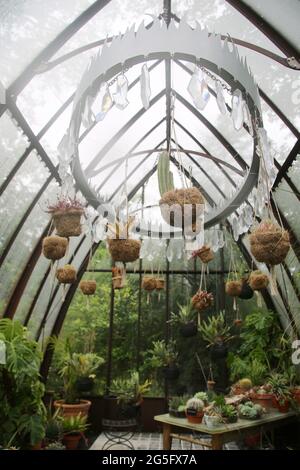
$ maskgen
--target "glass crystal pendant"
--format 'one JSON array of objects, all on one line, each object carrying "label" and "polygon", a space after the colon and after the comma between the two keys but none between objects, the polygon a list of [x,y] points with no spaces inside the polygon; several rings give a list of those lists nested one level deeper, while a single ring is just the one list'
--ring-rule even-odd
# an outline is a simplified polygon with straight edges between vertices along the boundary
[{"label": "glass crystal pendant", "polygon": [[116,89],[116,93],[113,94],[113,99],[115,104],[118,109],[122,110],[126,108],[128,106],[129,102],[127,99],[128,87],[128,81],[125,75],[123,74],[122,74],[117,77]]},{"label": "glass crystal pendant", "polygon": [[210,95],[206,81],[203,73],[199,67],[196,67],[194,72],[191,78],[188,86],[188,90],[193,100],[194,104],[198,109],[203,110],[206,106],[210,98]]},{"label": "glass crystal pendant", "polygon": [[251,115],[247,104],[246,102],[243,102],[243,113],[244,121],[247,125],[249,130],[250,135],[253,137],[254,135],[254,131],[252,123]]},{"label": "glass crystal pendant", "polygon": [[84,109],[82,116],[82,123],[85,128],[88,129],[90,128],[94,121],[94,114],[92,110],[92,106],[94,101],[94,98],[90,96],[88,96],[86,100],[85,106]]},{"label": "glass crystal pendant", "polygon": [[216,99],[219,110],[221,113],[221,114],[225,115],[227,112],[226,103],[222,86],[220,82],[216,81],[215,89],[216,91]]},{"label": "glass crystal pendant", "polygon": [[105,117],[108,111],[110,110],[113,105],[113,100],[107,83],[105,83],[101,85],[100,92],[98,96],[95,101],[95,107],[97,107],[97,112],[95,117],[97,122],[102,121]]},{"label": "glass crystal pendant", "polygon": [[147,109],[149,108],[150,104],[151,91],[150,84],[150,76],[147,64],[144,64],[142,67],[140,81],[140,86],[141,100],[144,108]]},{"label": "glass crystal pendant", "polygon": [[243,127],[244,117],[243,106],[244,108],[244,102],[243,98],[242,93],[238,88],[237,90],[235,90],[232,96],[232,109],[231,116],[233,123],[234,127],[237,131],[241,129]]}]

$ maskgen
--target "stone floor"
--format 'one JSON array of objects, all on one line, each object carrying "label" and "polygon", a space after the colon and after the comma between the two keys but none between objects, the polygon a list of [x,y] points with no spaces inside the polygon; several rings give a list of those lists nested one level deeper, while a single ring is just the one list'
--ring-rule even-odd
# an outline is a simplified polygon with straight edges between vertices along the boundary
[{"label": "stone floor", "polygon": [[[135,450],[162,450],[162,434],[158,433],[142,433],[136,432],[130,440]],[[208,450],[205,447],[188,443],[177,439],[173,439],[172,449],[177,450]],[[107,441],[107,437],[102,432],[91,446],[90,450],[102,450],[103,446]],[[224,449],[236,450],[240,449],[235,442],[224,445]],[[109,449],[116,450],[126,450],[125,446],[121,444],[116,444]],[[202,440],[205,436],[201,436]]]}]

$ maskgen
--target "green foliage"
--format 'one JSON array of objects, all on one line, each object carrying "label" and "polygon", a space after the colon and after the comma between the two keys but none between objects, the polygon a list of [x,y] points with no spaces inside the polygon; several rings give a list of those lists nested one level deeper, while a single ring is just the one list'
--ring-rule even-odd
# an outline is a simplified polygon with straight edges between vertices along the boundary
[{"label": "green foliage", "polygon": [[78,415],[71,416],[67,417],[64,418],[62,422],[63,433],[64,435],[77,434],[85,432],[88,428],[89,425],[86,422],[86,418],[85,416],[81,416],[80,412]]},{"label": "green foliage", "polygon": [[142,396],[146,394],[149,390],[151,383],[148,379],[142,384],[140,382],[139,373],[135,371],[131,373],[130,378],[124,379],[120,378],[113,380],[112,384],[110,388],[110,393],[118,399],[118,403],[122,404],[137,403],[141,400]]},{"label": "green foliage", "polygon": [[189,398],[187,395],[183,395],[185,396],[178,396],[170,398],[168,403],[169,409],[175,410],[178,411],[184,410],[187,402]]},{"label": "green foliage", "polygon": [[225,398],[223,395],[219,395],[215,397],[214,402],[214,407],[216,414],[220,416],[226,423],[234,422],[237,420],[238,414],[237,410],[234,406],[230,404],[226,404]]},{"label": "green foliage", "polygon": [[182,305],[178,304],[178,312],[176,313],[172,312],[171,315],[169,322],[173,324],[186,324],[195,320],[195,310],[194,310],[192,302],[190,300],[190,302],[184,305]]},{"label": "green foliage", "polygon": [[210,317],[207,321],[202,321],[199,327],[199,330],[204,340],[208,342],[210,347],[214,344],[219,340],[226,342],[230,341],[233,337],[230,332],[231,332],[230,326],[226,325],[225,320],[224,313],[219,313],[221,314]]},{"label": "green foliage", "polygon": [[278,402],[282,405],[287,401],[291,401],[291,395],[290,388],[288,380],[286,376],[282,374],[274,372],[270,376],[268,380],[268,383],[271,387],[271,391],[274,395]]},{"label": "green foliage", "polygon": [[206,404],[210,401],[209,400],[208,396],[206,392],[201,391],[194,394],[194,396],[195,398],[200,399]]},{"label": "green foliage", "polygon": [[25,445],[33,445],[42,440],[45,434],[46,412],[42,399],[44,394],[44,387],[40,380],[39,372],[42,355],[37,343],[29,339],[26,330],[19,322],[3,318],[0,322],[0,340],[4,341],[6,348],[6,364],[0,366],[0,434],[1,444],[7,447],[14,445],[21,447]]},{"label": "green foliage", "polygon": [[201,411],[204,409],[204,405],[203,401],[197,398],[193,397],[194,398],[191,398],[187,401],[186,406],[187,409],[193,409],[197,411]]},{"label": "green foliage", "polygon": [[164,340],[158,340],[152,343],[152,348],[149,352],[151,362],[153,368],[166,367],[176,363],[178,356],[176,349],[176,343],[174,340],[170,340],[167,344]]},{"label": "green foliage", "polygon": [[250,419],[257,419],[261,417],[263,413],[263,408],[258,404],[254,404],[253,402],[249,401],[242,404],[241,403],[238,407],[238,411],[241,418]]},{"label": "green foliage", "polygon": [[169,157],[168,152],[162,152],[159,156],[157,168],[159,191],[161,196],[166,192],[174,189],[174,185],[172,172],[170,170],[170,161]]},{"label": "green foliage", "polygon": [[230,369],[230,379],[234,382],[240,379],[241,377],[250,379],[253,385],[257,386],[262,384],[266,378],[269,372],[267,365],[254,357],[253,359],[251,356],[244,359],[238,356],[235,353],[229,352],[227,362]]}]

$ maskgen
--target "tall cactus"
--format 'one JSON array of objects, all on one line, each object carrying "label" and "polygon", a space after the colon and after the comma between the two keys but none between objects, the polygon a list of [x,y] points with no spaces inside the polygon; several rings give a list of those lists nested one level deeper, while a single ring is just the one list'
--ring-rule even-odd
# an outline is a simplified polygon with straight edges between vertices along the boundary
[{"label": "tall cactus", "polygon": [[164,151],[159,156],[157,168],[158,176],[158,182],[160,194],[161,196],[168,191],[170,191],[174,189],[173,175],[171,171],[170,170],[170,161],[169,157],[168,152]]}]

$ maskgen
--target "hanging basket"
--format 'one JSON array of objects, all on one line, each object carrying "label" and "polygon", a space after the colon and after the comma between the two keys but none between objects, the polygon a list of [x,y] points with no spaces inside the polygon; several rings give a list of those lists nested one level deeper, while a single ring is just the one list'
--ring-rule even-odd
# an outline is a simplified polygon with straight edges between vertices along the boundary
[{"label": "hanging basket", "polygon": [[79,285],[80,289],[84,295],[91,295],[95,294],[97,284],[95,280],[82,280]]},{"label": "hanging basket", "polygon": [[64,267],[58,268],[56,272],[56,276],[58,280],[61,284],[71,284],[75,282],[77,278],[77,272],[75,268],[71,265],[65,265]]},{"label": "hanging basket", "polygon": [[[169,225],[184,228],[184,226],[192,226],[196,225],[197,221],[197,216],[199,216],[199,211],[197,211],[197,206],[202,204],[204,209],[204,203],[205,201],[200,191],[196,187],[186,189],[177,189],[169,191],[163,194],[159,202],[161,213],[163,218]],[[192,205],[191,214],[189,224],[185,223],[184,208],[185,205]],[[173,206],[172,211],[170,211],[170,206]]]},{"label": "hanging basket", "polygon": [[113,267],[112,270],[112,278],[113,288],[116,289],[122,289],[124,286],[124,269],[119,267]]},{"label": "hanging basket", "polygon": [[193,253],[193,257],[196,256],[198,256],[202,262],[206,264],[213,260],[214,258],[214,254],[210,247],[206,245],[203,246],[203,247]]},{"label": "hanging basket", "polygon": [[259,291],[264,289],[268,287],[269,283],[269,278],[267,274],[265,274],[258,270],[251,272],[249,279],[249,284],[253,290]]},{"label": "hanging basket", "polygon": [[124,262],[122,263],[132,262],[136,261],[139,257],[141,245],[141,241],[137,240],[126,238],[128,239],[121,239],[115,238],[117,239],[108,239],[108,248],[113,261],[118,262]]},{"label": "hanging basket", "polygon": [[232,281],[227,281],[225,285],[225,289],[226,293],[230,296],[237,297],[241,294],[242,288],[242,281],[240,280],[234,280]]},{"label": "hanging basket", "polygon": [[53,260],[58,260],[64,257],[68,246],[68,239],[63,237],[55,236],[44,237],[42,244],[42,250],[43,254],[46,258],[55,261]]},{"label": "hanging basket", "polygon": [[252,298],[254,294],[252,287],[249,284],[248,278],[243,278],[242,280],[242,284],[241,291],[238,297],[244,300],[247,300]]},{"label": "hanging basket", "polygon": [[156,278],[156,290],[163,290],[165,287],[165,279],[163,278]]},{"label": "hanging basket", "polygon": [[84,212],[84,209],[70,209],[72,210],[60,211],[56,211],[52,213],[52,217],[53,221],[56,231],[57,235],[63,237],[80,236],[82,231],[81,226],[81,218]]},{"label": "hanging basket", "polygon": [[263,221],[258,226],[249,236],[250,244],[250,249],[252,254],[258,262],[265,263],[272,266],[279,264],[283,262],[290,248],[290,241],[288,232],[284,230],[277,224],[270,221]]},{"label": "hanging basket", "polygon": [[192,298],[192,304],[194,309],[200,312],[212,306],[214,301],[213,294],[206,291],[201,291],[199,290]]},{"label": "hanging basket", "polygon": [[153,277],[143,277],[142,284],[142,288],[147,291],[150,292],[156,289],[156,282],[157,280]]}]

